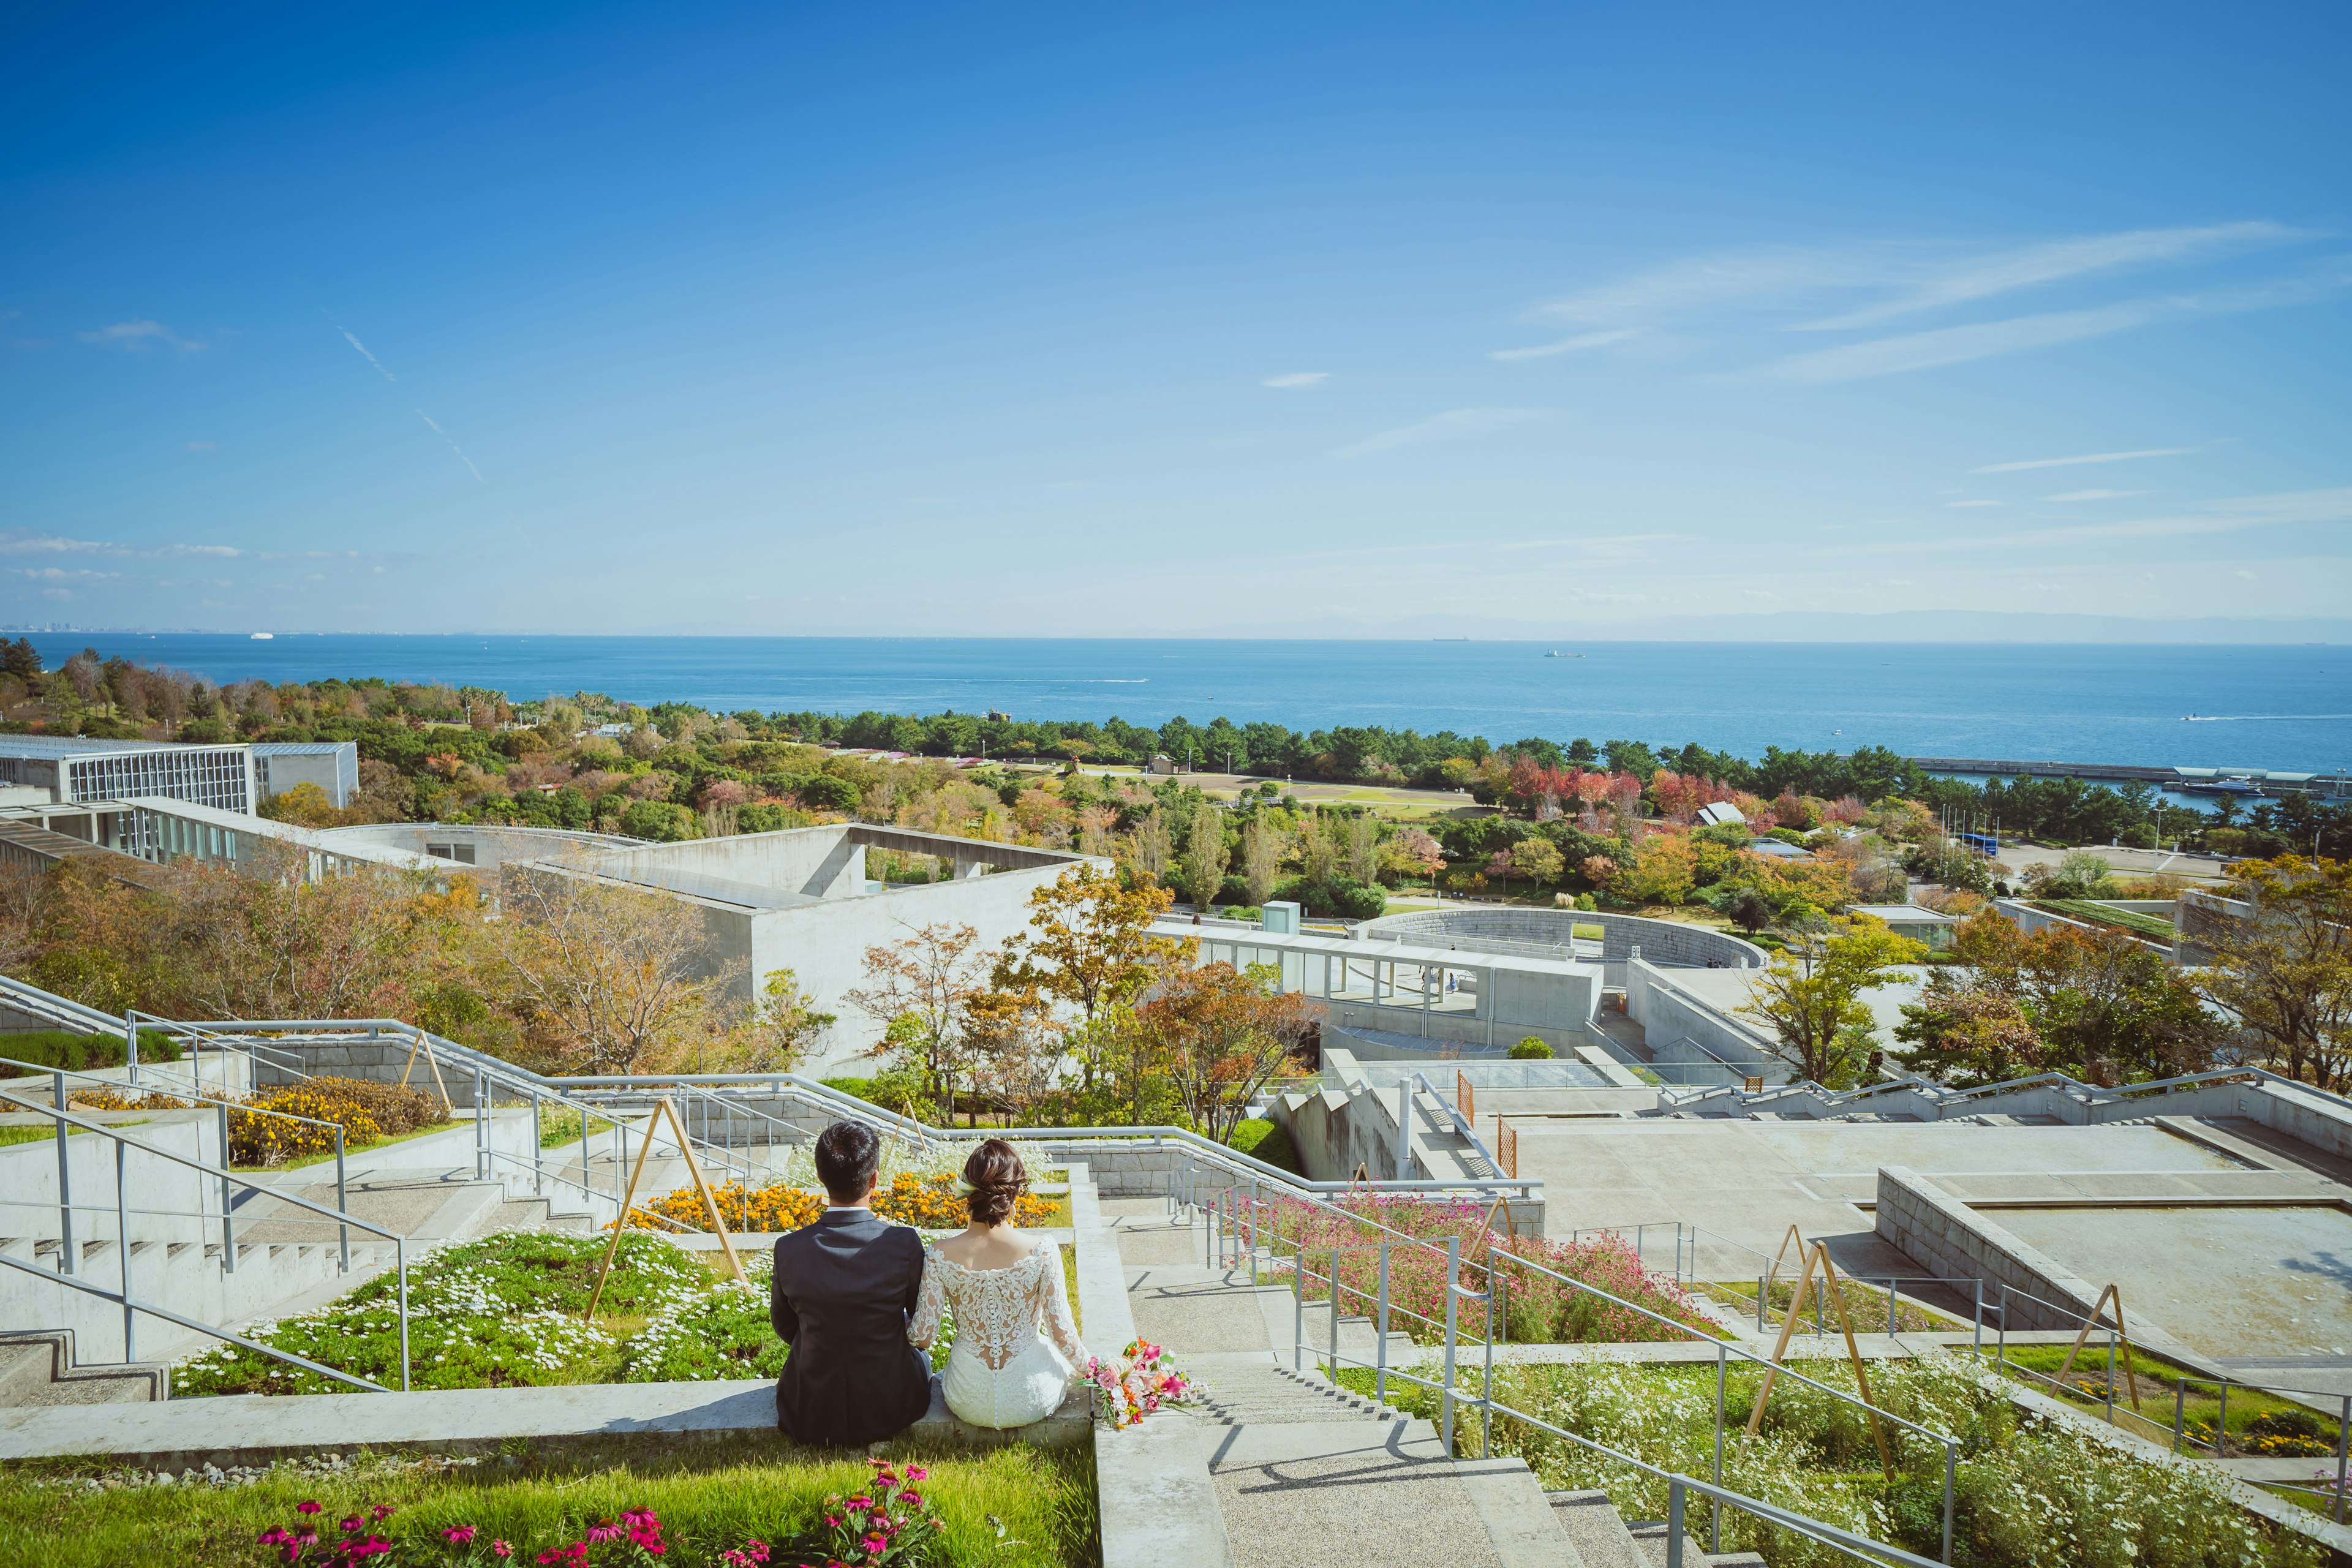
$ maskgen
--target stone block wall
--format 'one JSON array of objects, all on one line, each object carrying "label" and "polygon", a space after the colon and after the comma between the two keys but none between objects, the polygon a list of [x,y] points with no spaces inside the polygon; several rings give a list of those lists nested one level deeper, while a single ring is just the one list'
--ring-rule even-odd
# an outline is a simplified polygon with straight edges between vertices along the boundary
[{"label": "stone block wall", "polygon": [[1878,1173],[1874,1233],[1920,1265],[1927,1276],[1948,1280],[1982,1279],[1988,1310],[2000,1306],[2004,1284],[2014,1294],[2008,1297],[2008,1328],[2021,1330],[2072,1330],[2092,1312],[2098,1290],[2049,1257],[1943,1191],[1931,1179],[1902,1167],[1882,1167]]}]

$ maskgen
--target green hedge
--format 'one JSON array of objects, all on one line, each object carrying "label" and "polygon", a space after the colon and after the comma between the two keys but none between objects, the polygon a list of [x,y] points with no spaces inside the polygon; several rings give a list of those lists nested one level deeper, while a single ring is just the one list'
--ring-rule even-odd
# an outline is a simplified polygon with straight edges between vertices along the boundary
[{"label": "green hedge", "polygon": [[[125,1042],[118,1037],[55,1030],[0,1035],[0,1056],[48,1068],[79,1071],[118,1068],[125,1065]],[[141,1061],[177,1062],[183,1053],[180,1044],[172,1037],[142,1034]],[[0,1061],[0,1079],[26,1076],[26,1069]]]},{"label": "green hedge", "polygon": [[2168,943],[2175,939],[2175,929],[2171,922],[2137,911],[2117,910],[2091,900],[2034,900],[2032,907],[2089,923],[2119,929]]},{"label": "green hedge", "polygon": [[1287,1131],[1269,1120],[1253,1118],[1241,1121],[1234,1129],[1230,1147],[1279,1169],[1303,1174]]}]

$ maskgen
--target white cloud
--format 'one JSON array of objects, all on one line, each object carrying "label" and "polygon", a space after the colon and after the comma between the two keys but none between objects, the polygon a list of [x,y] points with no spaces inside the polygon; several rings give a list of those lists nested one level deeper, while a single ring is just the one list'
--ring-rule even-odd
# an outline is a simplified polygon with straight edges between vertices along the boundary
[{"label": "white cloud", "polygon": [[2352,487],[2225,499],[2203,503],[2198,510],[2179,514],[1988,535],[1874,542],[1826,547],[1809,552],[1816,556],[1931,552],[2045,546],[2126,538],[2179,537],[2234,532],[2260,527],[2352,522]]},{"label": "white cloud", "polygon": [[212,441],[190,441],[184,444],[184,450],[190,453],[210,453],[218,451],[218,444]]},{"label": "white cloud", "polygon": [[2105,489],[2089,489],[2052,495],[2042,499],[2048,502],[2078,502],[2120,499],[2151,493],[2146,490],[2123,490]]},{"label": "white cloud", "polygon": [[1454,438],[1496,429],[1544,422],[1559,417],[1557,410],[1542,408],[1485,406],[1450,410],[1410,425],[1381,432],[1334,452],[1335,458],[1357,458],[1398,447]]},{"label": "white cloud", "polygon": [[1487,357],[1493,360],[1508,362],[1545,357],[1602,347],[1641,336],[1644,329],[1626,327],[1585,333],[1547,344],[1490,352]]},{"label": "white cloud", "polygon": [[161,323],[144,319],[117,322],[95,331],[77,334],[83,342],[139,352],[160,343],[185,353],[200,352],[209,346],[201,340],[184,338]]},{"label": "white cloud", "polygon": [[1763,378],[1809,384],[1845,381],[1943,366],[2110,334],[2166,320],[2204,315],[2231,314],[2312,302],[2352,288],[2352,258],[2337,258],[2302,275],[2204,295],[2151,297],[2106,306],[1946,328],[1790,356],[1752,373]]},{"label": "white cloud", "polygon": [[5,568],[7,574],[37,582],[56,584],[71,582],[89,583],[116,579],[119,574],[81,569],[65,569],[54,567],[35,568]]},{"label": "white cloud", "polygon": [[2243,580],[2252,581],[2257,580],[2255,574],[2249,570],[2238,569],[2233,572],[2233,575]]},{"label": "white cloud", "polygon": [[127,547],[108,542],[76,540],[61,536],[33,534],[0,539],[0,554],[38,554],[58,553],[120,555],[131,553]]},{"label": "white cloud", "polygon": [[388,382],[396,382],[396,377],[385,368],[357,337],[348,331],[338,326],[337,330],[358,353]]},{"label": "white cloud", "polygon": [[2130,267],[2181,261],[2219,253],[2279,245],[2307,237],[2304,233],[2270,222],[2243,222],[2200,227],[2140,230],[2062,240],[1930,267],[1917,283],[1895,298],[1832,318],[1803,324],[1802,331],[1847,330],[1878,323],[1904,314],[1989,298],[2004,292]]},{"label": "white cloud", "polygon": [[480,472],[474,463],[436,421],[420,408],[415,411],[420,418],[437,435],[441,437],[478,483],[487,483]]},{"label": "white cloud", "polygon": [[2199,447],[2176,447],[2109,452],[1994,464],[1969,470],[1974,473],[2002,473],[2064,467],[2102,464],[2158,457],[2192,454],[2202,449]]},{"label": "white cloud", "polygon": [[1280,374],[1265,379],[1261,384],[1265,387],[1281,390],[1299,390],[1316,387],[1328,379],[1329,373],[1318,371]]},{"label": "white cloud", "polygon": [[2001,504],[1999,500],[1977,499],[1954,501],[1944,503],[1948,509],[1965,509],[1998,507]]}]

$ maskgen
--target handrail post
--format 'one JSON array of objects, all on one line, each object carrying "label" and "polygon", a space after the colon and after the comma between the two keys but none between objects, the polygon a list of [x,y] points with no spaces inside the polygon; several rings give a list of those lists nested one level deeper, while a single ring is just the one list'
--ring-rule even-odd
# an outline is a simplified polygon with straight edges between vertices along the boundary
[{"label": "handrail post", "polygon": [[1335,1246],[1332,1251],[1330,1315],[1328,1336],[1328,1376],[1335,1384],[1339,1366],[1338,1337],[1340,1310],[1339,1286],[1340,1248]]},{"label": "handrail post", "polygon": [[127,1075],[129,1083],[135,1088],[140,1080],[140,1065],[138,1054],[138,1027],[135,1011],[126,1010],[124,1017]]},{"label": "handrail post", "polygon": [[[1717,1345],[1714,1446],[1712,1481],[1719,1489],[1723,1483],[1723,1432],[1727,1388],[1727,1352],[1719,1340]],[[1711,1510],[1709,1553],[1720,1552],[1721,1499],[1717,1497],[1710,1499]]]},{"label": "handrail post", "polygon": [[348,1272],[350,1268],[346,1154],[344,1128],[339,1123],[335,1125],[338,1212],[347,1217],[339,1226],[341,1271]]},{"label": "handrail post", "polygon": [[[225,1104],[217,1107],[217,1124],[221,1152],[221,1164],[224,1173],[221,1180],[223,1268],[226,1273],[236,1272],[236,1258],[233,1230],[233,1192],[231,1179],[226,1173],[230,1165],[229,1151],[231,1129],[229,1108]],[[341,1129],[337,1128],[339,1151],[339,1194],[341,1189],[340,1158]]]},{"label": "handrail post", "polygon": [[2352,1395],[2347,1395],[2343,1402],[2336,1454],[2336,1485],[2332,1518],[2340,1526],[2345,1521],[2345,1493],[2347,1476],[2347,1440],[2352,1438]]},{"label": "handrail post", "polygon": [[1757,1312],[1757,1331],[1760,1335],[1766,1331],[1769,1308],[1768,1300],[1768,1277],[1760,1274],[1758,1280]]},{"label": "handrail post", "polygon": [[1297,1249],[1291,1274],[1294,1300],[1294,1373],[1303,1371],[1303,1298],[1304,1250],[1303,1246]]},{"label": "handrail post", "polygon": [[531,1092],[531,1121],[533,1190],[535,1195],[543,1193],[542,1150],[543,1146],[542,1120],[542,1096],[535,1087]]},{"label": "handrail post", "polygon": [[2186,1375],[2176,1378],[2176,1415],[2173,1426],[2171,1450],[2177,1455],[2179,1451],[2183,1436],[2185,1411]]},{"label": "handrail post", "polygon": [[2226,1440],[2227,1397],[2229,1380],[2225,1378],[2219,1383],[2219,1407],[2217,1415],[2213,1452],[2216,1459],[2225,1457]]},{"label": "handrail post", "polygon": [[56,1120],[56,1139],[58,1167],[61,1243],[60,1256],[61,1272],[68,1275],[79,1274],[79,1258],[73,1232],[69,1153],[68,1145],[68,1127],[66,1120],[68,1099],[65,1072],[60,1068],[53,1076],[53,1110]]},{"label": "handrail post", "polygon": [[1957,1456],[1957,1446],[1948,1441],[1945,1445],[1945,1478],[1940,1561],[1948,1565],[1952,1562]]},{"label": "handrail post", "polygon": [[1390,1314],[1389,1291],[1391,1242],[1384,1239],[1380,1244],[1380,1252],[1376,1321],[1377,1337],[1375,1392],[1376,1404],[1384,1404]]},{"label": "handrail post", "polygon": [[401,1385],[403,1393],[410,1391],[411,1384],[408,1279],[405,1258],[404,1237],[394,1236],[397,1266],[400,1332]]},{"label": "handrail post", "polygon": [[1972,1314],[1972,1358],[1980,1358],[1981,1347],[1981,1320],[1983,1310],[1982,1287],[1982,1276],[1978,1276],[1974,1281],[1974,1303]]},{"label": "handrail post", "polygon": [[121,1284],[124,1342],[124,1364],[135,1363],[134,1332],[134,1312],[131,1305],[131,1246],[128,1225],[127,1185],[126,1181],[128,1141],[118,1137],[115,1142],[116,1153],[115,1169],[118,1201],[118,1244],[120,1250]]},{"label": "handrail post", "polygon": [[1997,1366],[2005,1370],[2005,1350],[2009,1311],[2009,1300],[2010,1289],[2005,1280],[2001,1286],[1999,1311],[2000,1319],[1997,1342]]},{"label": "handrail post", "polygon": [[1666,1555],[1667,1568],[1683,1568],[1684,1557],[1683,1535],[1685,1509],[1685,1484],[1679,1476],[1670,1479]]},{"label": "handrail post", "polygon": [[1444,1454],[1450,1458],[1454,1451],[1454,1405],[1460,1237],[1457,1233],[1447,1237],[1446,1318],[1444,1364],[1443,1423]]}]

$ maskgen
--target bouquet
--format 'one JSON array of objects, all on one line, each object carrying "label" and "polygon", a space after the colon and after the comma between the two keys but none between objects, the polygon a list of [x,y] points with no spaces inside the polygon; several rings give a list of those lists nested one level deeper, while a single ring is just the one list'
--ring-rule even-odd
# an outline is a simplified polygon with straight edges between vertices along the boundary
[{"label": "bouquet", "polygon": [[1178,1370],[1171,1355],[1163,1348],[1139,1339],[1129,1344],[1119,1359],[1110,1361],[1092,1356],[1082,1372],[1093,1390],[1097,1415],[1113,1429],[1132,1426],[1162,1407],[1189,1400],[1194,1392],[1192,1384]]}]

